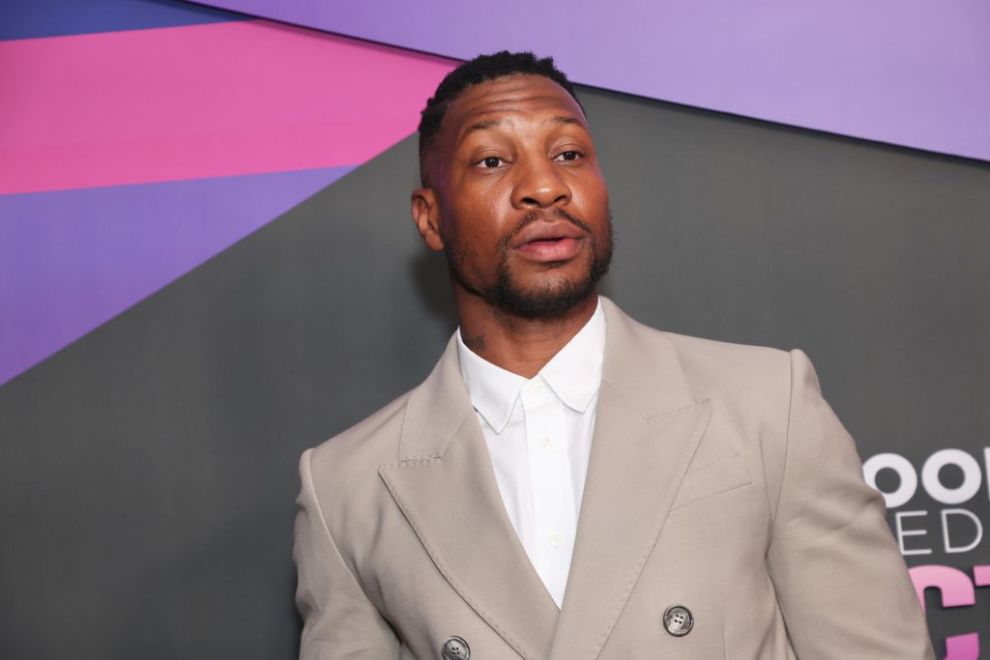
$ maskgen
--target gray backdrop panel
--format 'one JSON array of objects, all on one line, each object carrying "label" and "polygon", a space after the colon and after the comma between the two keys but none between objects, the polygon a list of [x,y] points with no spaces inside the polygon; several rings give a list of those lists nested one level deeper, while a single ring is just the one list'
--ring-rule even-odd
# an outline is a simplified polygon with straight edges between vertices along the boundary
[{"label": "gray backdrop panel", "polygon": [[[291,529],[298,453],[354,423],[425,377],[455,324],[442,259],[422,249],[409,218],[408,193],[417,183],[413,137],[0,389],[0,526],[0,655],[4,658],[293,658],[300,626],[292,605]],[[733,341],[804,348],[816,363],[826,394],[859,442],[863,456],[894,450],[918,465],[936,448],[955,445],[979,456],[989,424],[990,356],[980,341],[990,335],[990,221],[990,169],[986,166],[583,89],[610,186],[617,233],[616,262],[604,290],[641,321],[666,329]],[[979,630],[990,645],[986,594],[980,594],[977,608],[944,613],[929,599],[934,637]],[[970,568],[987,543],[967,556],[934,554],[924,561]],[[985,493],[967,506],[988,521]],[[919,493],[917,507],[937,506]]]}]

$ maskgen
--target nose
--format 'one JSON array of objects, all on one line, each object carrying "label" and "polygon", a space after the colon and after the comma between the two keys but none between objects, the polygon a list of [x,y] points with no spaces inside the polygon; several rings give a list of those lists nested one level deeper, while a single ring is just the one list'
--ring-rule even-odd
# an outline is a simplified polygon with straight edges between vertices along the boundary
[{"label": "nose", "polygon": [[571,192],[557,165],[545,156],[528,159],[524,167],[517,169],[519,177],[513,192],[513,203],[516,208],[549,208],[556,205],[565,204],[570,200]]}]

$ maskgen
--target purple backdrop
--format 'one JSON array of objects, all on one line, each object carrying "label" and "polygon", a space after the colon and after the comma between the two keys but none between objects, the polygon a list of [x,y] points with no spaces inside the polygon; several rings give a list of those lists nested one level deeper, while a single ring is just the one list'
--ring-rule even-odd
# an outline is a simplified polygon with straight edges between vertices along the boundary
[{"label": "purple backdrop", "polygon": [[769,0],[742,3],[731,0],[654,0],[539,2],[508,0],[492,5],[443,0],[330,3],[319,0],[210,0],[207,4],[460,59],[499,49],[528,49],[555,56],[565,72],[581,83],[689,105],[884,142],[990,161],[990,3],[980,0],[875,0],[867,3],[850,0],[810,3]]},{"label": "purple backdrop", "polygon": [[215,255],[354,168],[340,167],[310,170],[161,183],[0,196],[0,246],[4,246],[0,278],[0,385]]}]

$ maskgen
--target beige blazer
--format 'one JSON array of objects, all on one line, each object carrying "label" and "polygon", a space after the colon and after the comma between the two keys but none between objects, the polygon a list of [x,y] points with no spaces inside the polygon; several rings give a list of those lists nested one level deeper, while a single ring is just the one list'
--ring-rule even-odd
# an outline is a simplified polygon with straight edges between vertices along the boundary
[{"label": "beige blazer", "polygon": [[[562,610],[557,608],[525,554],[502,505],[482,433],[461,377],[454,340],[424,383],[349,430],[302,455],[294,555],[298,570],[297,604],[304,618],[300,657],[305,660],[458,657],[456,644],[442,651],[448,638],[461,637],[474,660],[716,659],[933,659],[922,610],[885,519],[882,498],[864,483],[855,444],[821,396],[815,372],[804,353],[736,345],[661,332],[638,324],[604,298],[607,336],[597,420],[570,574]],[[684,636],[668,634],[663,613],[676,604],[690,610],[694,627]]]}]

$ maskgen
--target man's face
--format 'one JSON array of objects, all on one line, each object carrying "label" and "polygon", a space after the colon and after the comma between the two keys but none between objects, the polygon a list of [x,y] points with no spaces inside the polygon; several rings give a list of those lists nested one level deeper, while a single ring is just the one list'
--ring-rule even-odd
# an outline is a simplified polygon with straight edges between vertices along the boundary
[{"label": "man's face", "polygon": [[427,165],[430,184],[431,214],[421,203],[419,215],[414,192],[414,215],[428,245],[446,254],[456,286],[508,312],[527,317],[545,317],[563,313],[588,297],[608,267],[612,246],[607,187],[598,162],[587,122],[577,102],[558,84],[540,75],[513,75],[478,84],[465,90],[449,107]]}]

